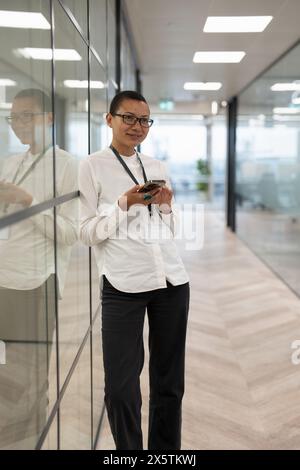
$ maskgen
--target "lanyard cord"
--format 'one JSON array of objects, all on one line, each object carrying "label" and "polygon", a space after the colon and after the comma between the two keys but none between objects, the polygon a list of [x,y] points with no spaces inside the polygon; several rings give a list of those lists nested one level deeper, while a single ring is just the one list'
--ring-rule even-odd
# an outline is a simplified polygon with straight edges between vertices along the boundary
[{"label": "lanyard cord", "polygon": [[42,153],[41,152],[38,156],[30,166],[24,174],[16,184],[16,182],[19,172],[23,164],[26,157],[24,158],[23,159],[18,168],[13,178],[12,183],[18,185],[20,185],[28,176],[34,169],[35,167],[49,149],[51,147],[47,147]]},{"label": "lanyard cord", "polygon": [[[137,186],[139,184],[138,180],[135,177],[125,162],[122,158],[118,151],[114,148],[112,144],[111,143],[110,148],[113,152],[127,173]],[[135,150],[136,155],[141,167],[143,174],[144,182],[146,183],[147,182],[147,178],[145,170],[142,162],[137,152]],[[152,211],[151,204],[147,205],[150,217],[152,215]]]},{"label": "lanyard cord", "polygon": [[[15,174],[11,182],[12,184],[16,184],[18,186],[23,182],[34,169],[38,163],[49,149],[51,147],[49,146],[41,153],[38,156],[23,175],[17,183],[16,182],[19,173],[22,166],[23,166],[27,153],[25,155],[17,169]],[[10,204],[6,203],[3,208],[3,212],[6,213],[9,206],[9,205]]]}]

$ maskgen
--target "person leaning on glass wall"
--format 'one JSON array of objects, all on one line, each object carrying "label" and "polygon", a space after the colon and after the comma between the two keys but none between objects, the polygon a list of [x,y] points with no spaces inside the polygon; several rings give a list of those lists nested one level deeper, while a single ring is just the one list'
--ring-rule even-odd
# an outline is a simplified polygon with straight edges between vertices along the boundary
[{"label": "person leaning on glass wall", "polygon": [[[117,450],[143,449],[143,439],[141,425],[141,405],[140,376],[144,361],[143,332],[144,316],[147,308],[149,324],[149,340],[150,360],[149,365],[150,389],[148,449],[181,449],[181,413],[184,383],[185,343],[189,301],[189,286],[188,277],[174,242],[174,213],[172,203],[172,193],[163,163],[145,155],[138,153],[135,149],[146,137],[152,124],[148,104],[143,96],[133,91],[125,91],[116,95],[112,101],[106,122],[113,132],[112,146],[90,156],[81,162],[79,174],[79,184],[81,195],[80,237],[84,243],[94,247],[101,282],[102,300],[102,337],[105,378],[105,401],[110,425]],[[145,180],[167,180],[167,186],[144,193],[138,191]]]},{"label": "person leaning on glass wall", "polygon": [[[6,343],[6,365],[0,368],[0,395],[1,399],[0,416],[0,448],[34,448],[45,424],[47,407],[47,380],[52,339],[55,326],[55,295],[54,230],[53,208],[4,228],[0,232],[0,339]],[[23,153],[6,157],[0,175],[0,213],[1,217],[53,198],[53,155],[52,134],[53,118],[51,100],[45,92],[39,89],[26,89],[19,92],[14,98],[10,115],[7,120],[16,136],[28,149]],[[63,293],[64,279],[72,244],[77,240],[77,223],[78,219],[76,203],[70,202],[57,207],[56,224],[57,255],[59,259],[58,284],[59,294]],[[77,176],[76,163],[73,157],[56,146],[55,151],[57,182],[57,196],[72,192],[77,188]]]}]

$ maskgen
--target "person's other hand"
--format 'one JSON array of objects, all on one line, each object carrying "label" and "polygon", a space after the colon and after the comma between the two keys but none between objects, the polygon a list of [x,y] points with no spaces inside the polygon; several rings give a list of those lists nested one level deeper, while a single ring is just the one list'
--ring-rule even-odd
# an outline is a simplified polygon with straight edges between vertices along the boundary
[{"label": "person's other hand", "polygon": [[156,198],[157,202],[152,202],[159,205],[159,210],[164,213],[166,213],[166,214],[171,212],[171,206],[173,194],[172,190],[165,186],[164,186],[159,193]]},{"label": "person's other hand", "polygon": [[[136,185],[131,188],[118,199],[118,205],[122,210],[127,211],[132,205],[137,204],[145,205],[146,206],[150,204],[159,204],[158,199],[159,195],[162,190],[162,188],[152,190],[145,193],[138,192],[138,191],[142,185]],[[149,198],[144,199],[147,195]]]},{"label": "person's other hand", "polygon": [[7,204],[21,204],[25,207],[29,207],[31,204],[33,199],[31,195],[26,191],[22,188],[12,183],[8,182],[0,181],[0,202],[3,202]]}]

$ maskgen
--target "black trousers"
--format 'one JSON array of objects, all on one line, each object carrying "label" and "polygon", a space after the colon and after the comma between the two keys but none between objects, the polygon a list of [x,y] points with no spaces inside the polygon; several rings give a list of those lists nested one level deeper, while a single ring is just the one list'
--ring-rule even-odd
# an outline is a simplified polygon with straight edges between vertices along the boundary
[{"label": "black trousers", "polygon": [[181,409],[184,389],[185,348],[189,300],[189,283],[173,287],[169,282],[167,288],[139,293],[127,293],[116,290],[104,276],[102,295],[102,337],[105,378],[105,402],[111,429],[117,450],[130,450],[143,449],[143,439],[141,425],[141,410],[142,402],[140,386],[140,376],[144,362],[143,328],[146,308],[148,313],[149,331],[149,377],[150,389],[149,412],[148,450],[162,449],[169,450],[179,450],[181,445]]}]

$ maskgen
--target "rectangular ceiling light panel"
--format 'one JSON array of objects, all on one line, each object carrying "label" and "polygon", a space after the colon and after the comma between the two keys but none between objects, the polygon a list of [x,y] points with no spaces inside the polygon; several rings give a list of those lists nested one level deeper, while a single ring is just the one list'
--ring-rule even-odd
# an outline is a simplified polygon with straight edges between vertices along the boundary
[{"label": "rectangular ceiling light panel", "polygon": [[260,32],[264,31],[269,24],[273,18],[272,16],[212,16],[207,18],[203,31],[207,33],[247,33]]},{"label": "rectangular ceiling light panel", "polygon": [[[28,48],[18,49],[16,51],[17,55],[20,55],[28,59],[43,60],[52,60],[52,49],[48,48],[32,48],[26,47]],[[72,49],[54,49],[54,60],[71,61],[79,61],[83,59],[81,57],[76,50]]]},{"label": "rectangular ceiling light panel", "polygon": [[193,60],[194,63],[238,63],[242,60],[245,55],[245,51],[199,51],[195,53]]},{"label": "rectangular ceiling light panel", "polygon": [[42,13],[36,12],[16,11],[0,10],[0,27],[18,28],[35,29],[41,29],[50,30],[50,24]]},{"label": "rectangular ceiling light panel", "polygon": [[206,91],[214,91],[219,90],[222,86],[223,85],[219,82],[205,82],[207,83],[201,82],[186,82],[184,85],[184,89],[186,90],[199,91],[197,90]]}]

